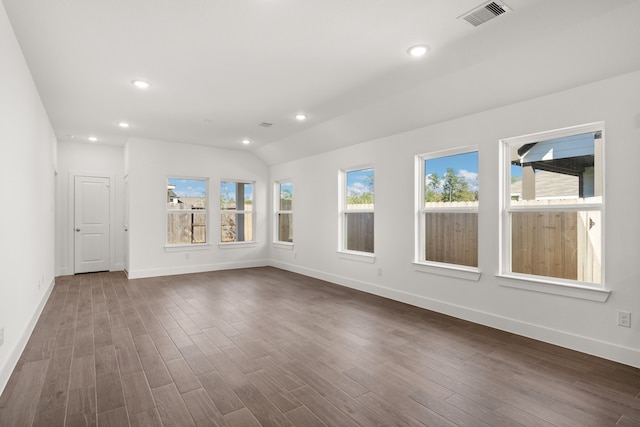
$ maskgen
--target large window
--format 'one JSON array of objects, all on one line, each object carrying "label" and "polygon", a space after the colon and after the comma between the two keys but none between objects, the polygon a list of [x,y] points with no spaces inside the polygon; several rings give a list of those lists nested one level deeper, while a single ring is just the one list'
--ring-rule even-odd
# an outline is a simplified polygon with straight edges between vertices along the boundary
[{"label": "large window", "polygon": [[341,250],[370,253],[374,253],[374,168],[351,170],[341,172],[342,191],[341,210]]},{"label": "large window", "polygon": [[275,223],[276,225],[275,242],[293,243],[293,183],[289,181],[277,182],[275,188],[276,197],[275,204]]},{"label": "large window", "polygon": [[254,218],[255,212],[253,204],[253,192],[254,184],[251,182],[222,181],[220,187],[220,202],[221,210],[220,214],[221,222],[221,243],[244,242],[252,242],[254,239]]},{"label": "large window", "polygon": [[475,149],[463,148],[418,156],[417,161],[418,184],[417,241],[416,255],[418,263],[438,263],[469,267],[478,267],[478,196],[479,192],[478,171],[478,153]]},{"label": "large window", "polygon": [[502,151],[504,172],[503,187],[503,210],[502,272],[515,275],[543,276],[566,281],[575,281],[587,284],[602,284],[602,236],[603,187],[602,158],[603,125],[599,123],[503,140]]},{"label": "large window", "polygon": [[167,181],[166,189],[167,195],[167,245],[184,245],[203,244],[207,243],[207,179],[200,179],[169,177]]}]

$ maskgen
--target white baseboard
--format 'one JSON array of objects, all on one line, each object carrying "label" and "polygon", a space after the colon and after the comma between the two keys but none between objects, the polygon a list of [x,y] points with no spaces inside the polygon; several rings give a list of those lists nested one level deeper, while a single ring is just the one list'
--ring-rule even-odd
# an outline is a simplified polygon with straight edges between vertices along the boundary
[{"label": "white baseboard", "polygon": [[270,265],[274,267],[355,289],[415,306],[519,335],[556,345],[624,364],[640,368],[640,354],[639,350],[570,333],[506,317],[461,306],[415,294],[394,289],[321,271],[282,262],[271,260]]},{"label": "white baseboard", "polygon": [[55,284],[55,278],[52,278],[48,287],[42,295],[41,299],[34,311],[29,322],[20,335],[18,340],[9,352],[9,356],[4,365],[0,369],[0,395],[1,395],[9,380],[12,373],[16,366],[21,355],[24,350],[42,312],[47,302]]},{"label": "white baseboard", "polygon": [[196,273],[223,270],[259,267],[269,266],[269,260],[252,260],[254,261],[231,262],[215,264],[210,264],[187,266],[170,267],[166,268],[140,269],[130,269],[128,272],[128,278],[132,279],[165,276]]}]

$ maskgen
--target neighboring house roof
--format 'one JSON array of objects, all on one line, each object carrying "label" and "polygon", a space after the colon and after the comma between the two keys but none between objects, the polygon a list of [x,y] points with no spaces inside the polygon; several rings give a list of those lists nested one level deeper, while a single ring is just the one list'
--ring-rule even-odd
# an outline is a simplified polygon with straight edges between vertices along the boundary
[{"label": "neighboring house roof", "polygon": [[[535,175],[536,191],[536,199],[553,198],[563,197],[568,198],[579,198],[579,177],[565,174],[543,171],[536,171]],[[520,196],[522,193],[522,182],[521,180],[511,184],[511,196]]]}]

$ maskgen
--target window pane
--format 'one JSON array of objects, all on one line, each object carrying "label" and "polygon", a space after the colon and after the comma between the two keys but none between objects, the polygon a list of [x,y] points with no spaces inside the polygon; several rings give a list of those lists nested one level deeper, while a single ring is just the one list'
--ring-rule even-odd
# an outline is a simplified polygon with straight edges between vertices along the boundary
[{"label": "window pane", "polygon": [[454,155],[427,159],[424,165],[425,176],[424,197],[425,207],[450,206],[477,206],[479,189],[478,176],[478,151]]},{"label": "window pane", "polygon": [[222,210],[247,210],[246,205],[252,205],[253,188],[253,184],[249,183],[227,182],[222,180],[220,191],[220,204]]},{"label": "window pane", "polygon": [[253,241],[253,219],[251,213],[237,214],[234,213],[230,214],[221,214],[221,242],[225,243],[228,242],[246,242]]},{"label": "window pane", "polygon": [[293,194],[293,183],[289,182],[290,183],[284,183],[280,184],[280,210],[284,211],[288,211],[292,210]]},{"label": "window pane", "polygon": [[509,197],[512,205],[540,205],[587,202],[599,202],[602,194],[602,179],[600,161],[600,131],[531,143],[511,146],[510,168],[511,180]]},{"label": "window pane", "polygon": [[167,182],[167,208],[171,210],[198,209],[206,209],[206,180],[187,179],[175,178],[169,178]]},{"label": "window pane", "polygon": [[293,225],[292,227],[293,215],[291,214],[278,214],[278,241],[285,242],[293,242]]},{"label": "window pane", "polygon": [[236,183],[234,182],[228,182],[222,181],[220,191],[220,202],[222,210],[232,210],[236,209],[237,192]]},{"label": "window pane", "polygon": [[511,249],[512,255],[511,264],[512,272],[597,283],[601,283],[601,216],[599,211],[583,211],[579,212],[511,212]]},{"label": "window pane", "polygon": [[347,187],[346,192],[346,201],[347,209],[373,209],[374,205],[374,169],[364,169],[360,170],[350,171],[346,173],[346,183]]},{"label": "window pane", "polygon": [[425,225],[425,261],[439,262],[476,267],[478,266],[478,214],[474,212],[427,212],[424,217]]},{"label": "window pane", "polygon": [[168,214],[167,222],[168,226],[167,233],[167,244],[181,244],[206,243],[206,214],[202,213],[197,213],[187,212],[185,213],[172,213]]},{"label": "window pane", "polygon": [[348,250],[374,253],[374,213],[345,213],[345,233],[346,249]]}]

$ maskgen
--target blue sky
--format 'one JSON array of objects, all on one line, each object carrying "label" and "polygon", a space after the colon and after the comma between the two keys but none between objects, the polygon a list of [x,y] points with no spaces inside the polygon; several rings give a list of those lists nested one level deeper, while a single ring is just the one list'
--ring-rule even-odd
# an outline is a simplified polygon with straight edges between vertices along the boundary
[{"label": "blue sky", "polygon": [[346,173],[347,179],[347,195],[352,193],[359,194],[369,192],[368,181],[368,177],[375,175],[373,169],[365,169],[363,170],[350,171]]},{"label": "blue sky", "polygon": [[472,152],[430,159],[425,160],[425,177],[436,172],[441,179],[448,168],[452,168],[458,176],[462,176],[467,181],[469,190],[474,191],[478,190],[478,152]]},{"label": "blue sky", "polygon": [[167,181],[175,185],[174,193],[180,197],[202,197],[206,195],[206,181],[202,180],[187,179],[169,178]]},{"label": "blue sky", "polygon": [[289,182],[285,183],[281,183],[280,185],[280,189],[281,193],[288,190],[289,193],[293,195],[293,183]]}]

